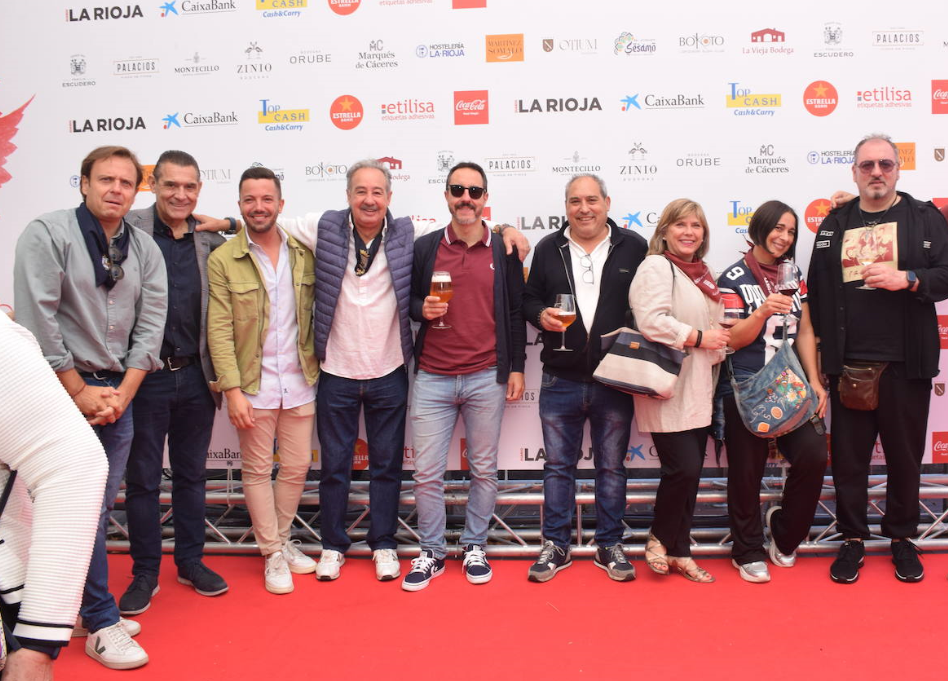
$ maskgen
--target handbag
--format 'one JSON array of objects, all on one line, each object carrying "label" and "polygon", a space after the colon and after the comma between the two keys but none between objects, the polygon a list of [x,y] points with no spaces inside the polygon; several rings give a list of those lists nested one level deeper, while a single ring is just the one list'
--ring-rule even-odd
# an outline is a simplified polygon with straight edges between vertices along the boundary
[{"label": "handbag", "polygon": [[623,327],[601,337],[603,356],[593,375],[595,379],[608,386],[625,393],[646,396],[658,399],[670,399],[673,395],[682,362],[686,356],[685,352],[645,338],[640,332],[627,327]]},{"label": "handbag", "polygon": [[815,412],[817,404],[816,396],[806,379],[803,369],[787,338],[788,322],[785,317],[784,326],[784,342],[772,358],[756,373],[745,379],[735,379],[730,357],[728,357],[728,369],[738,411],[745,426],[754,434],[763,438],[776,438],[791,432],[811,419]]},{"label": "handbag", "polygon": [[878,406],[879,400],[879,384],[883,371],[888,367],[888,362],[854,362],[850,364],[844,364],[843,371],[838,380],[838,389],[841,402],[847,408],[856,410],[869,411],[875,410]]}]

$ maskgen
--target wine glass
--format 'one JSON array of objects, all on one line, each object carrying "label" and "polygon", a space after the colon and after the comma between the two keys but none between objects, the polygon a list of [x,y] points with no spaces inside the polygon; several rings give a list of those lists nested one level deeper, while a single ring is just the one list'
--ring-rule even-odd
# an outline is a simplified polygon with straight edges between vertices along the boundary
[{"label": "wine glass", "polygon": [[[729,290],[722,290],[722,300],[723,306],[721,315],[718,321],[721,327],[729,330],[735,326],[741,319],[743,315],[744,309],[743,299],[737,294]],[[736,351],[728,345],[725,349],[725,354],[730,355]]]},{"label": "wine glass", "polygon": [[[792,297],[799,290],[799,280],[797,266],[791,261],[785,261],[778,264],[777,275],[777,282],[776,287],[779,293]],[[789,315],[784,315],[785,319]]]},{"label": "wine glass", "polygon": [[[877,258],[879,244],[875,232],[875,225],[867,225],[860,240],[859,246],[857,254],[857,258],[861,266],[865,267],[875,262]],[[875,290],[875,288],[863,283],[863,285],[856,288],[863,290]]]},{"label": "wine glass", "polygon": [[[430,290],[430,295],[439,298],[439,302],[446,303],[452,298],[453,294],[452,281],[450,273],[446,271],[435,271],[432,275]],[[437,329],[448,329],[453,328],[445,323],[442,315],[438,324],[431,327]]]},{"label": "wine glass", "polygon": [[561,346],[553,349],[556,351],[573,351],[569,348],[565,347],[565,329],[575,321],[576,317],[576,311],[574,298],[572,294],[557,294],[553,308],[558,319],[564,327],[562,334]]}]

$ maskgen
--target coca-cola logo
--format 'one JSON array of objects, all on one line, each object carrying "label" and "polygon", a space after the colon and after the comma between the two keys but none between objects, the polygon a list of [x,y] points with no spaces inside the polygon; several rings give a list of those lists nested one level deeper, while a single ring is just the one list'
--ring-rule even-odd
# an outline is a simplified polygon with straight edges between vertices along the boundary
[{"label": "coca-cola logo", "polygon": [[932,463],[944,463],[948,462],[948,432],[932,432]]},{"label": "coca-cola logo", "polygon": [[932,80],[932,114],[948,114],[948,80]]},{"label": "coca-cola logo", "polygon": [[455,109],[455,125],[489,124],[489,99],[487,89],[477,91],[455,91],[454,95]]},{"label": "coca-cola logo", "polygon": [[944,315],[938,315],[938,327],[940,342],[940,348],[944,350],[948,348],[948,316]]},{"label": "coca-cola logo", "polygon": [[938,89],[933,92],[933,98],[938,99],[944,99],[948,98],[948,91]]}]

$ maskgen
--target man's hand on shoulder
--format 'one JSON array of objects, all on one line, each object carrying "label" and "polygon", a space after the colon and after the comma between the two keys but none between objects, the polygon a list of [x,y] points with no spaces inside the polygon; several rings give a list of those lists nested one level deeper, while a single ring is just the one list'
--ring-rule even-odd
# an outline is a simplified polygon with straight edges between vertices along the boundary
[{"label": "man's hand on shoulder", "polygon": [[504,242],[508,256],[512,253],[515,247],[517,249],[519,260],[524,261],[531,249],[531,245],[523,233],[512,226],[508,224],[502,224],[498,226],[498,232],[501,236]]}]

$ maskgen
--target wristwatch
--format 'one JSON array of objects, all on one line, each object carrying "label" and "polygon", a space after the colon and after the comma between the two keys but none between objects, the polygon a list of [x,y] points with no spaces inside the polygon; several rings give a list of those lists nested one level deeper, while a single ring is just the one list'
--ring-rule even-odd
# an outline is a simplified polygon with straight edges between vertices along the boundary
[{"label": "wristwatch", "polygon": [[906,275],[908,284],[908,289],[911,290],[915,285],[918,281],[917,275],[914,271],[908,270],[910,271],[906,271]]}]

